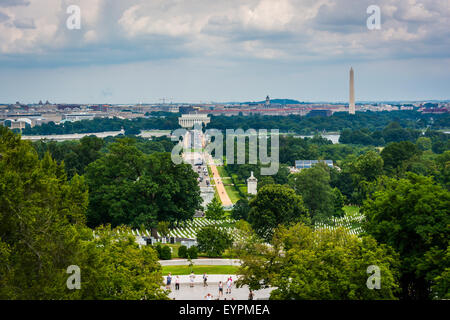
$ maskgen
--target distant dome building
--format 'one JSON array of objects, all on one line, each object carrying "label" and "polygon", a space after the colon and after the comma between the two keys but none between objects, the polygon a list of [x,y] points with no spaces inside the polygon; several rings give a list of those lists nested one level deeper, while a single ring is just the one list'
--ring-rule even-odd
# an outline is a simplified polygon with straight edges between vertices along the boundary
[{"label": "distant dome building", "polygon": [[252,170],[251,175],[247,180],[247,193],[249,194],[256,195],[257,193],[257,179],[253,176],[253,172]]}]

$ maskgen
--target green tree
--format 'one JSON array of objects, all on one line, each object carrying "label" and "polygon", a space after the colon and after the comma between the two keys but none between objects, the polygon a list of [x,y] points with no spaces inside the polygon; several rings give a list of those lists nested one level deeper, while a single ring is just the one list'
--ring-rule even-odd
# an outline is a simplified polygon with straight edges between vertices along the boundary
[{"label": "green tree", "polygon": [[124,227],[113,229],[108,226],[103,226],[96,229],[94,238],[91,231],[84,241],[84,249],[80,257],[80,261],[75,263],[81,268],[81,290],[72,290],[71,299],[95,299],[142,300],[167,299],[167,295],[162,288],[163,282],[161,266],[158,262],[157,252],[149,246],[139,247],[131,233],[131,229]]},{"label": "green tree", "polygon": [[167,237],[169,234],[169,227],[170,223],[166,221],[159,221],[157,227],[158,233],[161,234],[162,237]]},{"label": "green tree", "polygon": [[80,248],[80,237],[79,232],[84,226],[84,213],[87,206],[87,190],[82,177],[75,176],[71,181],[67,181],[63,165],[58,165],[47,152],[41,161],[29,142],[21,141],[20,137],[4,127],[0,126],[0,264],[0,299],[59,299],[68,297],[65,286],[62,285],[67,277],[64,270],[71,264]]},{"label": "green tree", "polygon": [[208,257],[220,257],[226,249],[230,248],[233,242],[231,237],[227,231],[223,230],[216,226],[211,225],[202,228],[197,232],[197,236],[198,248],[200,252],[206,253]]},{"label": "green tree", "polygon": [[[281,227],[275,232],[271,247],[261,242],[250,242],[240,254],[242,262],[239,272],[243,277],[237,282],[238,286],[249,285],[250,289],[254,290],[269,286],[276,287],[271,293],[270,299],[293,300],[313,299],[342,300],[353,299],[395,299],[394,295],[398,287],[397,278],[398,259],[394,251],[387,246],[378,244],[372,237],[365,237],[361,239],[342,228],[334,230],[321,229],[316,231],[302,224],[298,224],[289,228]],[[374,265],[380,269],[381,281],[380,289],[369,289],[366,284],[368,278],[367,267]]]},{"label": "green tree", "polygon": [[432,146],[432,141],[430,138],[426,137],[420,137],[416,140],[416,144],[420,150],[424,151],[429,150],[431,150]]},{"label": "green tree", "polygon": [[221,203],[219,199],[215,196],[212,201],[208,204],[205,213],[206,218],[216,220],[221,220],[225,218],[225,212]]},{"label": "green tree", "polygon": [[367,181],[371,182],[376,180],[380,176],[383,174],[383,159],[377,152],[373,151],[369,151],[359,156],[355,161],[350,164],[350,171],[354,178],[357,184],[362,181]]},{"label": "green tree", "polygon": [[[36,152],[28,142],[22,141],[19,136],[0,126],[0,299],[166,299],[166,293],[161,290],[162,277],[156,253],[153,249],[144,247],[140,249],[129,229],[112,230],[108,227],[102,227],[94,231],[84,226],[85,214],[88,203],[87,187],[82,177],[76,175],[68,182],[63,165],[58,165],[47,152],[40,161]],[[66,271],[70,265],[79,266],[81,273],[81,290],[69,290],[66,285],[69,276]]]},{"label": "green tree", "polygon": [[448,247],[450,216],[449,212],[450,204],[450,192],[433,182],[432,178],[420,176],[409,172],[406,179],[391,179],[384,181],[370,199],[366,199],[362,211],[366,217],[365,230],[380,242],[391,246],[400,254],[401,264],[400,272],[401,276],[400,281],[403,299],[425,299],[433,297],[430,291],[433,279],[448,266],[444,264],[442,259],[434,260],[434,263],[425,263],[426,258],[443,256]]},{"label": "green tree", "polygon": [[292,174],[290,177],[290,184],[296,192],[297,194],[301,195],[305,205],[308,209],[312,217],[313,221],[319,221],[326,220],[334,214],[334,196],[333,191],[330,185],[330,174],[326,165],[320,163],[308,169],[303,169],[298,173]]},{"label": "green tree", "polygon": [[251,208],[249,214],[249,222],[257,234],[267,240],[271,240],[273,231],[278,225],[294,223],[300,221],[307,221],[308,214],[306,208],[304,207],[302,197],[296,194],[294,190],[288,186],[278,185],[267,185],[259,190],[258,194],[249,203]]},{"label": "green tree", "polygon": [[389,144],[382,150],[381,155],[383,159],[384,163],[384,168],[388,173],[398,174],[402,172],[402,167],[405,163],[413,157],[420,154],[421,152],[416,145],[411,142],[407,141],[402,141],[400,142],[394,142]]},{"label": "green tree", "polygon": [[333,192],[334,200],[333,205],[334,203],[334,216],[339,217],[343,217],[345,214],[345,210],[344,212],[343,208],[345,204],[345,197],[340,191],[338,188],[333,188]]},{"label": "green tree", "polygon": [[382,176],[383,172],[383,159],[376,151],[369,151],[356,158],[356,159],[345,164],[345,170],[351,174],[353,188],[352,197],[353,203],[362,204],[362,202],[373,190],[376,179]]},{"label": "green tree", "polygon": [[248,220],[248,215],[250,210],[249,201],[246,199],[239,199],[234,205],[231,214],[232,218],[236,220]]},{"label": "green tree", "polygon": [[198,247],[196,246],[191,246],[187,251],[187,257],[190,259],[197,259],[198,257]]},{"label": "green tree", "polygon": [[142,225],[148,228],[156,227],[158,221],[166,221],[170,223],[191,219],[195,213],[195,210],[200,208],[201,201],[200,192],[197,182],[195,173],[189,165],[185,164],[175,165],[171,160],[169,153],[154,153],[150,155],[143,154],[135,145],[136,141],[125,137],[108,146],[108,153],[89,165],[86,171],[86,177],[89,188],[89,206],[87,218],[89,226],[111,223],[113,227],[124,224],[137,228]]}]

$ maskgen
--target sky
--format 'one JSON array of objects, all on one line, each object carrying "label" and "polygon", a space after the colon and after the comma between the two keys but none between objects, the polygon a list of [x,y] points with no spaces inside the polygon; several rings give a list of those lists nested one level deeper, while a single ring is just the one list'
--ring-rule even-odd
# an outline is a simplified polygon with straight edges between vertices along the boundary
[{"label": "sky", "polygon": [[[196,103],[238,101],[261,101],[268,95],[272,98],[289,98],[301,101],[348,102],[350,66],[355,69],[355,93],[357,101],[450,99],[450,0],[0,0],[0,103],[35,103],[40,100],[58,103],[140,103],[179,102]],[[371,30],[366,25],[373,13],[366,10],[372,5],[380,7],[380,28]],[[72,4],[80,8],[80,29],[67,28],[67,21],[73,22],[73,11],[67,11]]]}]

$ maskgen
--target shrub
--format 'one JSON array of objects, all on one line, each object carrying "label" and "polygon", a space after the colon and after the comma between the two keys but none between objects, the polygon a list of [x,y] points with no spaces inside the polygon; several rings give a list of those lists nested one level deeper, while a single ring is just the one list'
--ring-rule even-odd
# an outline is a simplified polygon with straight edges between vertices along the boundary
[{"label": "shrub", "polygon": [[192,246],[188,249],[187,250],[187,256],[191,259],[197,259],[198,257],[198,250],[197,246]]},{"label": "shrub", "polygon": [[158,257],[158,259],[161,259],[161,251],[162,249],[160,244],[159,243],[155,246],[152,247],[156,250]]},{"label": "shrub", "polygon": [[178,250],[178,257],[183,258],[187,258],[188,256],[188,250],[186,246],[182,245],[181,245]]},{"label": "shrub", "polygon": [[171,248],[168,246],[164,246],[161,248],[160,259],[165,260],[170,260],[172,257],[171,252]]}]

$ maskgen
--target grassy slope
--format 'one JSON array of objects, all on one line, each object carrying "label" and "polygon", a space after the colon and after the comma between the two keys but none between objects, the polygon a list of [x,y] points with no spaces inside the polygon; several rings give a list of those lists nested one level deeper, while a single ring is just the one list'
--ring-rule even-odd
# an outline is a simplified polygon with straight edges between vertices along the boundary
[{"label": "grassy slope", "polygon": [[[238,267],[236,266],[224,266],[202,265],[197,266],[193,266],[193,270],[195,274],[201,274],[205,273],[210,274],[221,274],[232,275],[236,274]],[[187,275],[191,273],[191,268],[188,266],[162,266],[162,272],[164,276],[170,272],[173,275]]]}]

